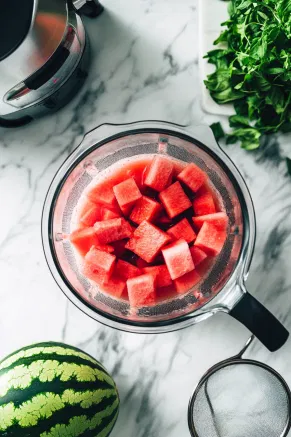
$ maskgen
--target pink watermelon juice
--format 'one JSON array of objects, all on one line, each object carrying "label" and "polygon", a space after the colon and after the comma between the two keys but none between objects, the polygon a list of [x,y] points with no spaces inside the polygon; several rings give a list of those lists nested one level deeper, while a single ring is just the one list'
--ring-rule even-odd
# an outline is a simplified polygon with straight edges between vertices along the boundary
[{"label": "pink watermelon juice", "polygon": [[213,189],[206,173],[194,164],[186,164],[165,156],[155,155],[143,156],[121,161],[97,175],[88,188],[77,206],[75,216],[75,229],[70,236],[70,240],[78,256],[82,271],[94,288],[108,294],[117,299],[128,299],[132,307],[147,306],[192,291],[196,294],[200,283],[221,251],[226,240],[228,227],[228,216],[222,209],[220,195]]}]

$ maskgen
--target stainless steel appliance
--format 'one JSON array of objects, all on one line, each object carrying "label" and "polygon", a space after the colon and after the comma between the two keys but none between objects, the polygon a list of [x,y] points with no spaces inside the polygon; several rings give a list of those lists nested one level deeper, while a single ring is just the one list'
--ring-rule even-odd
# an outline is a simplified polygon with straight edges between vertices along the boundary
[{"label": "stainless steel appliance", "polygon": [[88,40],[80,14],[84,14],[93,17],[99,15],[103,8],[97,0],[27,0],[23,1],[15,0],[10,0],[1,3],[0,24],[0,125],[9,126],[15,126],[27,123],[36,117],[60,108],[77,92],[87,75],[89,56],[88,51],[89,47]]}]

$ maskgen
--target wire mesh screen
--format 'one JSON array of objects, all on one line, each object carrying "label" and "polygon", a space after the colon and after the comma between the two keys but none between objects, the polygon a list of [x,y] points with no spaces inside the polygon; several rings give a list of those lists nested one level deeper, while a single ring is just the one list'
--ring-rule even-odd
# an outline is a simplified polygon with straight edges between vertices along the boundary
[{"label": "wire mesh screen", "polygon": [[195,393],[190,405],[190,418],[192,435],[196,437],[282,437],[287,435],[289,425],[290,403],[288,388],[280,378],[273,372],[260,365],[241,362],[234,364],[230,364],[210,374],[203,382]]}]

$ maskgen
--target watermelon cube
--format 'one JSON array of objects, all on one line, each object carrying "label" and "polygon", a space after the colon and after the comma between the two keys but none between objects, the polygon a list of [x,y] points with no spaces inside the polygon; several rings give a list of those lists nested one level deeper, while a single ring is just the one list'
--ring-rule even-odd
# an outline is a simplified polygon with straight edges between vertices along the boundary
[{"label": "watermelon cube", "polygon": [[100,285],[100,289],[105,292],[116,298],[120,298],[125,291],[126,287],[126,283],[124,279],[121,278],[117,275],[113,274],[108,280],[106,280],[101,284]]},{"label": "watermelon cube", "polygon": [[156,300],[156,294],[155,275],[149,274],[145,274],[140,276],[133,278],[127,280],[127,286],[129,299],[131,306],[136,307],[140,307],[155,304]]},{"label": "watermelon cube", "polygon": [[172,162],[168,159],[164,157],[160,156],[155,156],[147,172],[144,184],[159,192],[163,191],[171,182],[172,173],[174,168]]},{"label": "watermelon cube", "polygon": [[197,195],[193,201],[193,207],[195,215],[199,216],[216,213],[216,209],[215,205],[214,200],[211,193],[209,192],[201,192],[203,193]]},{"label": "watermelon cube", "polygon": [[174,281],[176,289],[177,294],[182,294],[188,291],[198,283],[201,279],[201,277],[198,272],[195,269],[190,272],[178,278]]},{"label": "watermelon cube", "polygon": [[171,236],[173,240],[175,240],[184,239],[187,243],[191,243],[192,242],[196,239],[196,235],[186,218],[184,218],[175,225],[168,230],[167,234]]},{"label": "watermelon cube", "polygon": [[102,283],[101,287],[100,287],[102,291],[104,291],[112,296],[119,298],[120,298],[124,291],[125,291],[126,283],[123,279],[113,275],[113,276],[106,281]]},{"label": "watermelon cube", "polygon": [[207,254],[200,249],[200,248],[196,246],[192,246],[190,249],[190,250],[195,268],[200,264],[207,258]]},{"label": "watermelon cube", "polygon": [[122,239],[124,240],[119,240],[112,243],[113,249],[114,249],[114,253],[117,258],[120,258],[124,253],[126,249],[125,247],[126,245],[128,240],[126,239]]},{"label": "watermelon cube", "polygon": [[89,261],[85,260],[83,270],[83,275],[92,281],[96,283],[101,290],[115,297],[120,298],[122,294],[123,294],[125,290],[126,284],[125,280],[121,278],[114,272],[110,274],[101,269],[96,268],[96,266]]},{"label": "watermelon cube", "polygon": [[78,207],[78,213],[79,218],[80,218],[86,214],[92,207],[96,207],[95,208],[99,205],[90,200],[86,197]]},{"label": "watermelon cube", "polygon": [[203,250],[207,254],[211,256],[215,256],[220,253],[222,249],[226,239],[226,231],[217,229],[214,225],[210,224],[211,223],[204,222],[197,236],[194,246],[196,246]]},{"label": "watermelon cube", "polygon": [[79,229],[73,232],[70,236],[70,241],[81,255],[85,256],[92,246],[100,244],[99,243],[99,241],[96,235],[94,227],[90,227],[88,228]]},{"label": "watermelon cube", "polygon": [[156,284],[157,288],[160,288],[165,287],[171,285],[173,281],[172,280],[166,265],[160,265],[158,266],[152,266],[143,268],[144,273],[149,273],[155,276],[156,278]]},{"label": "watermelon cube", "polygon": [[101,244],[106,244],[115,241],[121,240],[130,237],[132,234],[132,229],[129,223],[123,218],[117,218],[99,222],[95,223],[94,227],[97,237]]},{"label": "watermelon cube", "polygon": [[99,206],[95,204],[88,209],[81,215],[80,222],[86,226],[91,227],[95,224],[94,223],[100,220],[101,220],[102,212],[102,208]]},{"label": "watermelon cube", "polygon": [[107,245],[98,244],[94,245],[94,247],[102,251],[109,253],[113,253],[114,251],[114,247],[110,245]]},{"label": "watermelon cube", "polygon": [[166,265],[170,274],[172,280],[179,278],[194,269],[194,265],[189,247],[186,241],[181,239],[166,247],[166,248],[162,249],[162,253],[164,257]]},{"label": "watermelon cube", "polygon": [[201,170],[198,166],[193,163],[189,163],[191,164],[187,165],[177,177],[177,178],[190,188],[193,192],[196,192],[206,181],[207,177],[206,173]]},{"label": "watermelon cube", "polygon": [[133,178],[129,178],[118,184],[113,187],[114,194],[120,207],[122,212],[127,215],[134,204],[138,200],[142,197],[142,195],[134,179]]},{"label": "watermelon cube", "polygon": [[101,220],[105,221],[108,220],[121,217],[121,214],[117,211],[111,210],[107,208],[103,208],[103,210],[101,216]]},{"label": "watermelon cube", "polygon": [[92,264],[95,269],[99,271],[101,271],[100,270],[105,272],[110,276],[113,271],[115,264],[116,257],[113,255],[107,252],[102,251],[93,246],[90,250],[86,255],[85,258],[85,262],[88,264]]},{"label": "watermelon cube", "polygon": [[88,262],[85,260],[82,270],[82,272],[85,277],[99,285],[109,280],[110,275],[106,272],[103,270],[97,269],[93,264]]},{"label": "watermelon cube", "polygon": [[218,212],[216,213],[210,214],[194,217],[192,218],[195,228],[199,230],[202,226],[204,222],[210,223],[210,224],[214,225],[217,229],[222,230],[226,230],[226,229],[228,225],[228,217],[226,213],[222,212]]},{"label": "watermelon cube", "polygon": [[106,181],[102,182],[100,182],[87,193],[87,196],[92,202],[110,207],[116,207],[117,205],[116,199],[112,188],[112,185]]},{"label": "watermelon cube", "polygon": [[170,218],[172,218],[176,216],[191,207],[191,203],[189,199],[186,195],[182,188],[180,183],[177,181],[161,192],[159,196],[162,203],[166,210],[166,211]]},{"label": "watermelon cube", "polygon": [[134,232],[133,237],[127,242],[126,248],[132,251],[147,262],[152,262],[159,252],[164,245],[170,241],[170,237],[164,232],[155,226],[148,222],[144,220]]},{"label": "watermelon cube", "polygon": [[156,201],[146,196],[142,196],[136,203],[131,213],[130,218],[134,223],[139,224],[146,220],[150,222],[153,221],[160,211],[161,209],[161,205]]},{"label": "watermelon cube", "polygon": [[142,268],[148,267],[151,265],[142,259],[143,258],[138,257],[137,262],[136,260],[136,264],[139,269],[144,269]]},{"label": "watermelon cube", "polygon": [[166,226],[171,224],[171,220],[167,215],[165,212],[162,212],[160,216],[158,217],[156,221],[159,225],[163,226],[167,227]]},{"label": "watermelon cube", "polygon": [[115,270],[119,277],[125,280],[138,276],[142,274],[141,270],[137,267],[123,260],[119,259],[117,262]]}]

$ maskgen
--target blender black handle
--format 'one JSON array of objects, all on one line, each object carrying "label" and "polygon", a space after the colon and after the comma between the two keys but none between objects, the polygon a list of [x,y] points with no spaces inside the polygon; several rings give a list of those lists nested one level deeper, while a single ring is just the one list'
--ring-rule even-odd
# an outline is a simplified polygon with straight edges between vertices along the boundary
[{"label": "blender black handle", "polygon": [[276,351],[282,347],[288,339],[289,333],[276,317],[272,314],[259,302],[250,294],[247,291],[242,298],[230,312],[229,314],[244,325],[272,352]]}]

